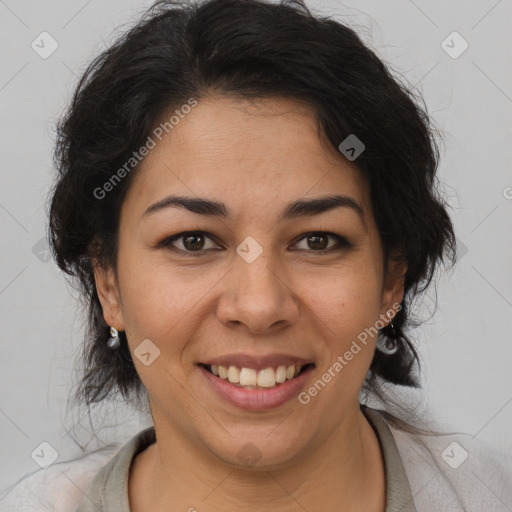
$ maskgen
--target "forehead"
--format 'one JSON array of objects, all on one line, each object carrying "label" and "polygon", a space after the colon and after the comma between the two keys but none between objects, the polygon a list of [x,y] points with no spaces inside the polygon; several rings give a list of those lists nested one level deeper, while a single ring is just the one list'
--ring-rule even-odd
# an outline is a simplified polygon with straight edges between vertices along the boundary
[{"label": "forehead", "polygon": [[290,201],[302,197],[339,193],[350,196],[364,206],[369,206],[366,188],[359,171],[328,143],[319,132],[313,109],[299,101],[279,98],[273,99],[243,100],[219,97],[201,101],[162,138],[142,161],[125,200],[125,205],[131,215],[141,215],[150,204],[169,194],[180,194],[220,199],[232,205],[232,209],[242,214],[246,206],[260,207],[261,211],[271,211]]}]

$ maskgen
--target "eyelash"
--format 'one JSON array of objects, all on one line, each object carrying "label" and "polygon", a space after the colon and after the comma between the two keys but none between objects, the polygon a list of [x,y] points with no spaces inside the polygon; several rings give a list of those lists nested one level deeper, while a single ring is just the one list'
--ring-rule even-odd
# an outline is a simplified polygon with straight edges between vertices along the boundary
[{"label": "eyelash", "polygon": [[[189,251],[177,248],[170,245],[175,241],[191,235],[201,235],[210,239],[215,242],[215,238],[207,232],[199,231],[187,231],[168,237],[158,244],[157,247],[167,249],[176,252],[186,254],[187,256],[198,257],[204,255],[205,252],[219,249],[201,249],[197,251]],[[294,244],[294,245],[302,241],[310,236],[326,236],[334,239],[337,241],[337,245],[329,249],[321,250],[306,250],[306,252],[311,252],[320,255],[327,254],[337,250],[348,249],[355,247],[356,245],[349,242],[342,236],[329,232],[319,231],[304,233]]]}]

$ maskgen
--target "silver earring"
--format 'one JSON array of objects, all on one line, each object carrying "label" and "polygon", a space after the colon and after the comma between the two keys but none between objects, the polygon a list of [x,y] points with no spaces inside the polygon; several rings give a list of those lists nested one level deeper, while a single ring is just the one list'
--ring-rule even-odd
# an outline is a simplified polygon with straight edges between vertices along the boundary
[{"label": "silver earring", "polygon": [[387,313],[388,317],[390,320],[390,324],[393,334],[393,339],[388,338],[385,340],[380,339],[377,343],[377,349],[381,352],[387,355],[392,355],[397,352],[399,348],[395,331],[392,323],[391,316]]},{"label": "silver earring", "polygon": [[107,344],[109,348],[114,349],[118,348],[120,345],[119,334],[116,328],[112,327],[111,326],[110,331],[111,337],[108,339]]}]

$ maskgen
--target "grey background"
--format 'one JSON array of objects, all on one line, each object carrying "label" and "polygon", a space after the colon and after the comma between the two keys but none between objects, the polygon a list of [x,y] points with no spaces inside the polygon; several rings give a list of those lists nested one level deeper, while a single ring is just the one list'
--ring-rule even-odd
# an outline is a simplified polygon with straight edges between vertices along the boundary
[{"label": "grey background", "polygon": [[[411,333],[420,350],[423,364],[423,392],[406,394],[443,427],[466,432],[502,451],[512,452],[510,429],[512,422],[512,269],[512,214],[511,131],[512,91],[510,62],[512,6],[511,0],[489,1],[368,1],[308,0],[311,9],[342,16],[400,74],[423,94],[429,110],[445,137],[440,172],[455,222],[461,255],[457,268],[439,278],[437,309],[434,314],[433,290],[417,312],[427,323]],[[63,458],[78,453],[73,437],[86,444],[90,438],[85,420],[79,421],[83,411],[67,408],[67,397],[74,378],[73,360],[80,344],[84,321],[73,292],[53,262],[48,261],[44,246],[47,194],[53,179],[51,154],[54,137],[52,125],[65,108],[81,69],[151,4],[150,0],[28,1],[0,0],[0,49],[1,161],[0,215],[2,239],[0,287],[1,326],[0,359],[0,497],[18,478],[39,468],[30,455],[43,440],[49,442]],[[123,441],[148,423],[111,405],[98,411],[99,438],[86,445],[88,449],[112,440]],[[60,46],[51,56],[43,60],[30,46],[42,31],[50,33]],[[448,55],[440,44],[455,30],[470,44],[467,50],[456,59]],[[461,47],[459,40],[449,41],[454,51]],[[115,437],[112,426],[122,424]]]}]

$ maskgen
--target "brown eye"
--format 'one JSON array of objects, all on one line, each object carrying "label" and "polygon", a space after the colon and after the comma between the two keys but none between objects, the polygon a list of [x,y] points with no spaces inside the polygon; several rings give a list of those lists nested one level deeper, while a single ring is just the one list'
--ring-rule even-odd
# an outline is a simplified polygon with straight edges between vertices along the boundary
[{"label": "brown eye", "polygon": [[202,249],[202,248],[204,244],[204,239],[203,235],[191,234],[193,235],[188,235],[183,237],[183,244],[186,249],[192,251],[196,251]]},{"label": "brown eye", "polygon": [[[346,248],[354,247],[354,245],[349,242],[343,237],[333,233],[319,232],[305,234],[296,244],[305,242],[306,246],[300,247],[295,250],[304,250],[307,252],[325,253]],[[336,244],[329,246],[329,240],[334,240]]]},{"label": "brown eye", "polygon": [[328,245],[328,239],[329,237],[324,235],[318,236],[320,235],[312,235],[308,237],[307,236],[307,241],[310,247],[317,250],[325,250]]},{"label": "brown eye", "polygon": [[[214,250],[221,249],[218,244],[214,243],[213,238],[207,234],[202,232],[183,232],[167,238],[158,244],[159,247],[189,256],[198,256],[203,255],[209,251]],[[209,240],[210,246],[207,246]]]}]

